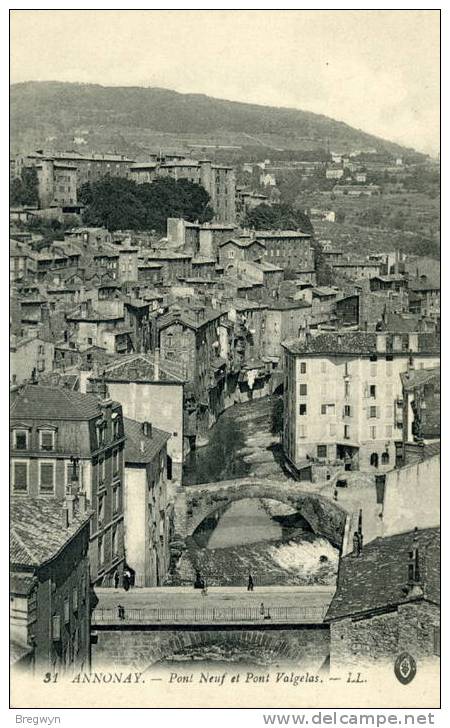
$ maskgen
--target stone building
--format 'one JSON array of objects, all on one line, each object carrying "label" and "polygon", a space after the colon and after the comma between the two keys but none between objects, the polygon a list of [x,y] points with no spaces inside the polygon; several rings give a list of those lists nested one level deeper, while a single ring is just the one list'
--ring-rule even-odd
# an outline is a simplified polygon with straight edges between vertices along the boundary
[{"label": "stone building", "polygon": [[290,463],[297,468],[307,460],[318,459],[324,462],[344,461],[347,469],[357,469],[375,472],[392,468],[396,462],[396,441],[402,446],[403,404],[400,374],[410,370],[439,365],[440,360],[439,335],[418,333],[400,334],[381,332],[346,331],[313,334],[306,332],[302,338],[284,342],[285,404],[283,443],[284,452]]},{"label": "stone building", "polygon": [[435,367],[409,371],[401,375],[403,394],[403,451],[405,464],[423,460],[429,452],[433,452],[440,446],[441,414],[440,398],[441,394],[441,376],[440,367]]},{"label": "stone building", "polygon": [[252,232],[252,236],[265,245],[266,251],[265,255],[267,260],[285,269],[289,269],[297,271],[314,269],[314,252],[311,243],[312,235],[300,231],[285,230],[281,231],[256,231]]},{"label": "stone building", "polygon": [[401,653],[406,652],[422,664],[426,661],[437,662],[440,654],[440,528],[431,528],[400,533],[384,538],[377,538],[365,545],[355,532],[354,551],[340,559],[336,592],[325,617],[325,622],[330,625],[330,661],[332,670],[353,667],[359,670],[387,661],[391,666]]},{"label": "stone building", "polygon": [[219,263],[224,267],[225,273],[235,273],[238,269],[238,263],[245,261],[255,261],[265,254],[265,247],[263,243],[255,239],[247,239],[233,238],[220,242],[218,250],[218,255]]},{"label": "stone building", "polygon": [[84,496],[72,502],[36,497],[13,498],[10,511],[10,624],[12,661],[18,667],[28,669],[41,679],[45,671],[60,672],[90,669],[90,620],[91,610],[88,548],[90,540],[89,526],[91,513],[87,511]]},{"label": "stone building", "polygon": [[183,414],[183,400],[184,380],[176,360],[171,367],[170,362],[159,363],[159,351],[154,354],[134,354],[127,357],[121,357],[102,369],[102,374],[91,372],[87,374],[87,384],[91,391],[100,391],[102,386],[106,385],[111,397],[122,404],[123,413],[126,417],[141,423],[150,422],[159,429],[169,432],[171,436],[167,443],[167,479],[175,487],[181,484],[183,460],[188,451],[188,444],[185,440]]},{"label": "stone building", "polygon": [[173,501],[169,500],[167,489],[167,443],[172,434],[155,428],[150,422],[141,423],[125,417],[124,422],[126,440],[125,453],[124,512],[124,536],[126,563],[135,571],[135,585],[148,587],[161,585],[168,571],[170,560],[170,546],[173,516]]},{"label": "stone building", "polygon": [[27,385],[15,394],[10,410],[11,454],[11,494],[13,499],[43,498],[49,500],[74,499],[79,493],[84,494],[93,512],[90,540],[91,579],[95,584],[109,584],[115,570],[123,568],[123,488],[124,472],[123,453],[125,441],[121,405],[109,399],[100,400],[93,395],[79,393],[64,388]]}]

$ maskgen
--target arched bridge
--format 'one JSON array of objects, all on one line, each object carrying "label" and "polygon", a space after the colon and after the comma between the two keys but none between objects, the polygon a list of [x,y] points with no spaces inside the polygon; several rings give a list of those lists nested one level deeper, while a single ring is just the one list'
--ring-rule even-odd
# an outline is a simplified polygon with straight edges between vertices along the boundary
[{"label": "arched bridge", "polygon": [[330,499],[313,492],[302,489],[301,485],[296,483],[248,478],[223,482],[182,487],[176,496],[176,514],[175,529],[178,536],[184,538],[193,534],[202,521],[210,516],[218,509],[231,503],[245,498],[272,499],[283,503],[293,508],[308,522],[315,533],[326,538],[336,547],[342,548],[346,531],[346,525],[349,514],[347,510]]}]

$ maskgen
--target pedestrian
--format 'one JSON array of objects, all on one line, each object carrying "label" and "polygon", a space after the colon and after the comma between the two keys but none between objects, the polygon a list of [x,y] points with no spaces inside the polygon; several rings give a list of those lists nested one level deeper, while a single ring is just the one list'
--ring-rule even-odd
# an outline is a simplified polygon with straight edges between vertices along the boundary
[{"label": "pedestrian", "polygon": [[264,604],[265,603],[261,602],[260,607],[260,616],[264,618],[265,613],[265,609]]},{"label": "pedestrian", "polygon": [[196,571],[196,576],[194,584],[194,589],[202,589],[203,587],[203,581],[199,570]]},{"label": "pedestrian", "polygon": [[203,581],[202,594],[203,596],[207,596],[208,592],[208,588],[206,578],[204,582]]},{"label": "pedestrian", "polygon": [[247,591],[253,591],[254,589],[254,584],[253,579],[251,574],[249,574],[248,581]]},{"label": "pedestrian", "polygon": [[125,609],[122,605],[118,605],[118,616],[120,620],[124,620],[125,618]]},{"label": "pedestrian", "polygon": [[128,591],[130,588],[130,583],[129,572],[125,571],[123,575],[123,587],[125,591]]},{"label": "pedestrian", "polygon": [[118,570],[116,570],[114,574],[114,585],[116,590],[118,589],[120,580],[120,576]]}]

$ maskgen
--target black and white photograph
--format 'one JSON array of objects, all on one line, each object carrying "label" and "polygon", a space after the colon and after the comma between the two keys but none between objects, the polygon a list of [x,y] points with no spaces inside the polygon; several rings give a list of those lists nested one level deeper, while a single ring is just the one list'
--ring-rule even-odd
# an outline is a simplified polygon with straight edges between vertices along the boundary
[{"label": "black and white photograph", "polygon": [[15,708],[327,708],[440,708],[440,574],[441,304],[440,231],[440,10],[166,10],[10,9],[9,166],[9,605],[11,706]]}]

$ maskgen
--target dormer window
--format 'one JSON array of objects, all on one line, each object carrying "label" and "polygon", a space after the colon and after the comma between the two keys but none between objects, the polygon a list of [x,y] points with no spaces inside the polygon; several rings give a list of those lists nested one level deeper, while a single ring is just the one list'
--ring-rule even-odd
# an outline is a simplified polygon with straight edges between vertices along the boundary
[{"label": "dormer window", "polygon": [[55,431],[48,429],[43,429],[39,431],[39,444],[40,450],[45,451],[53,451],[55,448]]},{"label": "dormer window", "polygon": [[13,448],[17,450],[28,450],[28,434],[29,436],[28,430],[24,429],[15,429],[13,432]]}]

